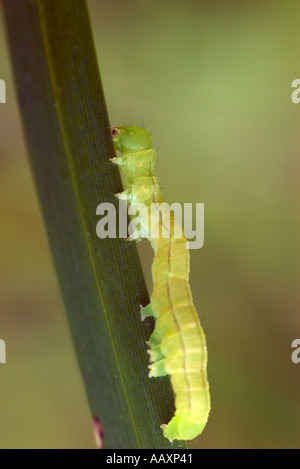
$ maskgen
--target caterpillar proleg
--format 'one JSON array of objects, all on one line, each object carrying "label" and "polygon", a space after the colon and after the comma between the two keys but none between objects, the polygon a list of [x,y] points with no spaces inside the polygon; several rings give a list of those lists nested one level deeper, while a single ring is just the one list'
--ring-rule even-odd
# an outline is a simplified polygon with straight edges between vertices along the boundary
[{"label": "caterpillar proleg", "polygon": [[[163,202],[157,178],[154,173],[157,152],[152,148],[152,138],[146,130],[132,126],[116,127],[111,131],[115,147],[123,155],[112,160],[115,164],[119,165],[126,177],[126,190],[117,196],[128,201],[130,205],[142,203],[148,207],[147,214],[138,221],[143,225],[155,253],[152,269],[153,282],[154,286],[150,304],[142,309],[142,316],[153,316],[155,320],[155,328],[149,340],[150,369],[149,376],[156,377],[170,375],[175,397],[176,413],[168,424],[161,425],[165,437],[171,440],[190,440],[201,434],[207,422],[210,410],[210,397],[207,376],[207,351],[205,337],[193,301],[189,283],[190,257],[185,234],[174,218],[173,213],[164,205],[161,216],[152,217],[150,207],[159,207]],[[169,225],[165,222],[167,217],[172,221]]]}]

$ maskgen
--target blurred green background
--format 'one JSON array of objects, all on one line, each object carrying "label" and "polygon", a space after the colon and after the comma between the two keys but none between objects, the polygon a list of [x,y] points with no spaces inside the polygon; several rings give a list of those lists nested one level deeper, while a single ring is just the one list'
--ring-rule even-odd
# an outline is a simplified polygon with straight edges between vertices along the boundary
[{"label": "blurred green background", "polygon": [[[262,1],[218,0],[202,1],[152,0],[112,1],[88,0],[107,104],[112,125],[133,123],[150,127],[159,155],[157,170],[165,199],[169,202],[205,202],[205,247],[191,251],[191,283],[196,306],[207,336],[209,351],[209,370],[212,398],[212,414],[205,432],[190,446],[201,448],[300,448],[300,366],[291,362],[291,341],[300,337],[299,252],[299,193],[300,108],[291,102],[291,81],[300,77],[299,38],[300,5],[298,1]],[[0,448],[95,448],[91,420],[68,329],[27,158],[15,93],[2,17],[0,31],[0,77],[7,83],[7,104],[0,104],[0,260],[0,337],[7,343],[7,365],[0,365]],[[145,241],[139,247],[147,281],[151,290],[150,267],[153,253]]]}]

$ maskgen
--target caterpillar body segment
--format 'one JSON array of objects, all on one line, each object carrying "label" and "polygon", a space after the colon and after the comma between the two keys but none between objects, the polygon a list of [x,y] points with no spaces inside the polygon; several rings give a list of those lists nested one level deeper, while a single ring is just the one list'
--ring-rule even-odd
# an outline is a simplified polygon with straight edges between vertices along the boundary
[{"label": "caterpillar body segment", "polygon": [[112,130],[113,139],[116,149],[122,152],[122,156],[112,159],[114,163],[118,164],[126,177],[126,190],[118,196],[127,199],[130,206],[141,202],[148,207],[147,212],[140,222],[146,232],[155,254],[152,267],[153,289],[151,304],[141,310],[142,318],[151,315],[155,318],[155,328],[149,340],[150,354],[149,377],[156,377],[170,375],[175,397],[176,413],[169,423],[161,426],[164,432],[164,436],[170,440],[190,440],[201,434],[207,422],[210,410],[210,397],[207,376],[207,352],[205,336],[194,306],[189,282],[190,260],[187,240],[182,229],[176,221],[168,205],[164,204],[155,172],[156,153],[152,146],[151,137],[147,131],[137,127],[128,127],[117,127]]}]

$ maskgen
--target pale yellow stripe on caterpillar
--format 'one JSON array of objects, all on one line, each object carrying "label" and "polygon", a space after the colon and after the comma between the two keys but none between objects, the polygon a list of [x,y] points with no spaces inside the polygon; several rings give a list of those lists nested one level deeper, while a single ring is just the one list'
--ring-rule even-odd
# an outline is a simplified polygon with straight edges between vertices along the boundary
[{"label": "pale yellow stripe on caterpillar", "polygon": [[186,243],[184,239],[172,238],[174,239],[169,240],[169,246],[166,242],[156,250],[155,256],[152,267],[153,282],[158,284],[169,276],[172,276],[188,280],[189,276],[190,263],[189,260],[189,253],[186,247]]},{"label": "pale yellow stripe on caterpillar", "polygon": [[[175,415],[168,424],[162,425],[165,437],[169,439],[190,440],[201,434],[207,422],[210,410],[210,397],[207,376],[207,352],[205,336],[193,302],[189,281],[190,259],[186,238],[182,229],[177,223],[168,206],[164,205],[157,178],[154,173],[156,153],[152,146],[152,139],[148,132],[137,127],[130,126],[113,128],[112,134],[116,149],[122,152],[122,156],[112,159],[114,163],[118,164],[126,177],[126,190],[119,197],[128,200],[129,204],[142,203],[148,207],[146,218],[141,224],[148,227],[148,236],[155,253],[152,269],[153,283],[153,291],[150,304],[142,310],[142,317],[155,316],[155,328],[149,340],[150,369],[149,377],[157,377],[169,374],[175,395]],[[166,222],[170,219],[170,225]]]}]

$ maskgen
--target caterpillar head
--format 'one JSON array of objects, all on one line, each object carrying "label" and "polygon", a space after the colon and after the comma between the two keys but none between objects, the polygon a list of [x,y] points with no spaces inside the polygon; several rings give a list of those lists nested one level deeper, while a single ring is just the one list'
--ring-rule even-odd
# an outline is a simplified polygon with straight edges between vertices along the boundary
[{"label": "caterpillar head", "polygon": [[123,153],[130,153],[148,150],[152,148],[152,139],[149,133],[144,129],[134,126],[128,126],[126,127],[116,127],[112,129],[112,136],[115,148]]}]

